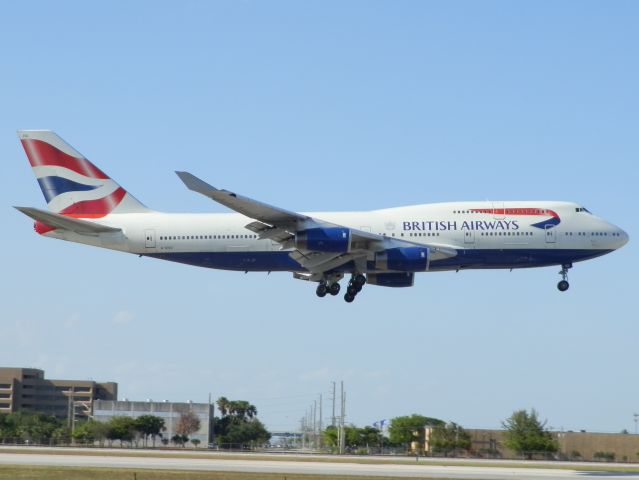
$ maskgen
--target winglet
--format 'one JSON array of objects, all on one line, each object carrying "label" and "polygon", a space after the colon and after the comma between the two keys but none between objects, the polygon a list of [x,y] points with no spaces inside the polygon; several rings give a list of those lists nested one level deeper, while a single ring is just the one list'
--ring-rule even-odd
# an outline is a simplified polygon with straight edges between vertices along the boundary
[{"label": "winglet", "polygon": [[188,172],[180,171],[175,172],[178,176],[183,182],[187,188],[198,193],[208,196],[213,192],[219,192],[220,190],[214,187],[202,180]]}]

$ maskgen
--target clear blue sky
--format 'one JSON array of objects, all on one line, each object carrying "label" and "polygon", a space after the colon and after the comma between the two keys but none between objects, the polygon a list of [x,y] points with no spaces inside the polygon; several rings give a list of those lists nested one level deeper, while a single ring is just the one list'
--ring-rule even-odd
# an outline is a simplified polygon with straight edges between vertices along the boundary
[{"label": "clear blue sky", "polygon": [[[348,393],[348,420],[359,425],[414,412],[458,422],[467,427],[495,427],[515,409],[535,407],[551,427],[603,431],[633,430],[632,413],[639,411],[639,381],[636,370],[639,324],[636,306],[639,121],[639,5],[635,2],[407,2],[92,2],[6,2],[0,16],[0,154],[5,171],[0,197],[2,208],[0,366],[39,366],[51,377],[118,381],[122,397],[206,401],[209,394],[252,401],[269,428],[294,428],[319,392],[328,397],[331,380],[345,380]],[[312,285],[293,280],[289,274],[248,274],[206,270],[41,238],[11,205],[41,206],[45,203],[15,134],[17,128],[52,128],[150,207],[167,211],[223,212],[224,208],[185,189],[173,170],[189,170],[213,183],[295,211],[354,210],[443,201],[501,199],[576,201],[628,231],[632,240],[622,251],[574,266],[569,293],[556,291],[558,267],[533,270],[421,274],[412,289],[367,288],[352,306],[339,298],[317,299]]]}]

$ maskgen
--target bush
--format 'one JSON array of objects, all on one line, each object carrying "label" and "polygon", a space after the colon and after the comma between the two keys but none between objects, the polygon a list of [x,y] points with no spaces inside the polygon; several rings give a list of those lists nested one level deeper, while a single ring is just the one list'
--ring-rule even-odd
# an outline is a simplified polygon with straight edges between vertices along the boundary
[{"label": "bush", "polygon": [[602,461],[607,461],[611,462],[615,460],[616,453],[612,452],[608,452],[598,451],[593,455],[594,459]]}]

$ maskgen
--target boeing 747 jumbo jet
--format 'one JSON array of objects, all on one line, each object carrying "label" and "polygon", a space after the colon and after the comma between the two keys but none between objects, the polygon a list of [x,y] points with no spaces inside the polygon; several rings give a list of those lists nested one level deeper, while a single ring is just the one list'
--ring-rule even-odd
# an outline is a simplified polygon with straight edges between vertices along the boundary
[{"label": "boeing 747 jumbo jet", "polygon": [[592,214],[580,204],[554,201],[481,201],[429,204],[356,212],[298,213],[263,203],[227,190],[218,189],[187,172],[176,172],[187,187],[237,212],[220,214],[173,214],[150,210],[53,132],[44,130],[20,130],[18,134],[48,205],[48,211],[29,207],[15,207],[35,221],[35,231],[44,236],[202,267],[251,272],[289,271],[295,278],[319,283],[315,293],[320,297],[339,294],[341,278],[351,275],[344,299],[351,303],[365,284],[389,287],[411,287],[416,273],[472,269],[510,269],[559,265],[561,278],[556,287],[563,292],[569,288],[567,273],[574,263],[607,254],[627,244],[628,236],[622,229]]}]

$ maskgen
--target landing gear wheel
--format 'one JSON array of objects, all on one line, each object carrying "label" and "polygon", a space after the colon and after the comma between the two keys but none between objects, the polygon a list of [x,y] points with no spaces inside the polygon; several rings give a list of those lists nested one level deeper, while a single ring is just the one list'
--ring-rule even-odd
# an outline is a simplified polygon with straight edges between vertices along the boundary
[{"label": "landing gear wheel", "polygon": [[316,291],[316,295],[321,298],[325,296],[327,293],[327,288],[326,284],[322,283],[320,283],[317,288]]},{"label": "landing gear wheel", "polygon": [[354,297],[358,292],[357,288],[355,285],[349,284],[349,286],[347,288],[347,294],[348,294]]},{"label": "landing gear wheel", "polygon": [[568,270],[573,267],[571,263],[567,263],[562,265],[562,270],[558,273],[561,275],[562,279],[557,285],[558,290],[562,292],[566,291],[569,287],[568,278]]},{"label": "landing gear wheel", "polygon": [[333,296],[335,296],[339,294],[341,288],[339,283],[332,283],[328,288],[328,292]]},{"label": "landing gear wheel", "polygon": [[366,278],[365,276],[361,274],[357,274],[353,279],[353,283],[358,286],[362,287],[366,282]]},{"label": "landing gear wheel", "polygon": [[344,300],[348,303],[354,302],[355,296],[349,293],[346,293],[344,297]]}]

